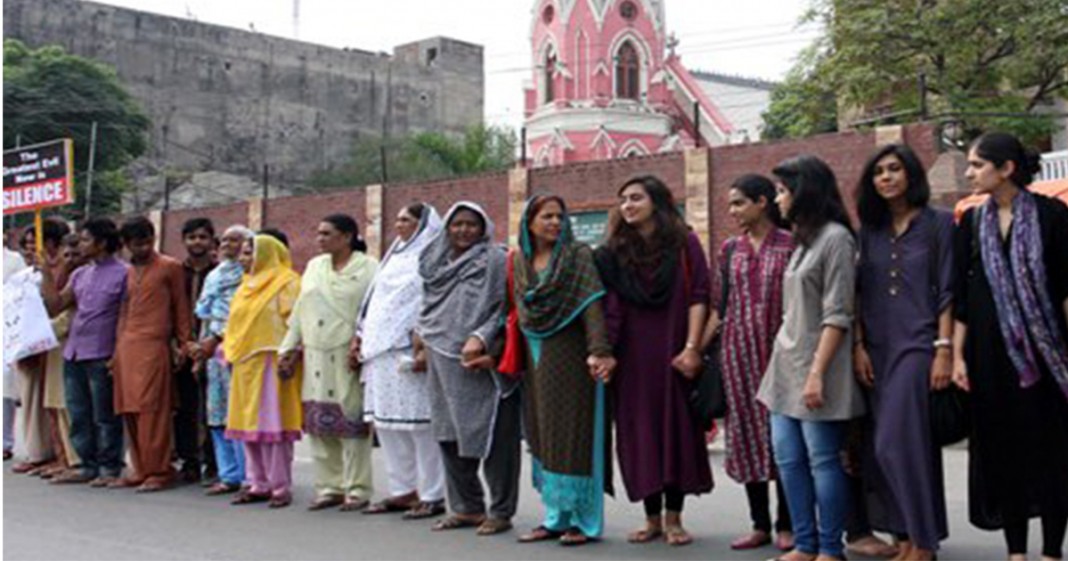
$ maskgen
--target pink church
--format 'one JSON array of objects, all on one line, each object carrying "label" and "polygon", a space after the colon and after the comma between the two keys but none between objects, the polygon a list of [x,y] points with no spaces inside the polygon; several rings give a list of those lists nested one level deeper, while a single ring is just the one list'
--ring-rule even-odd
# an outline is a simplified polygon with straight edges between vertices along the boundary
[{"label": "pink church", "polygon": [[[702,145],[717,145],[758,140],[761,124],[760,114],[767,106],[773,83],[714,74],[688,71],[674,52],[674,41],[665,31],[664,0],[537,0],[534,6],[531,31],[534,77],[524,93],[528,156],[536,167],[570,162],[619,158],[678,150],[696,145],[699,136]],[[716,104],[717,97],[730,98],[729,111]]]}]

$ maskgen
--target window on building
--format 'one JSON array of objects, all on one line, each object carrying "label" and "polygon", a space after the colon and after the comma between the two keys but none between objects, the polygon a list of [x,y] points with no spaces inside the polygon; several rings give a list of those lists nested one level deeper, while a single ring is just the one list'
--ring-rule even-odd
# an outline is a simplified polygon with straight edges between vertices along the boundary
[{"label": "window on building", "polygon": [[637,51],[631,42],[627,41],[622,44],[616,55],[616,97],[637,100],[640,95],[640,70],[639,59]]},{"label": "window on building", "polygon": [[555,54],[550,54],[546,60],[544,71],[545,97],[545,103],[549,103],[555,100],[554,83],[554,77],[557,64],[557,58]]}]

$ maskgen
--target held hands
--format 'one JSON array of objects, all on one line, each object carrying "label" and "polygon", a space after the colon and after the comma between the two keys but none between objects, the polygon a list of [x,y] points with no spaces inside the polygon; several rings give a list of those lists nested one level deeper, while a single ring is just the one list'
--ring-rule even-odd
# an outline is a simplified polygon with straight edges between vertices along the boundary
[{"label": "held hands", "polygon": [[862,344],[858,344],[854,346],[853,357],[854,373],[859,383],[869,388],[874,387],[875,382],[874,371],[870,356]]},{"label": "held hands", "polygon": [[279,375],[282,380],[286,380],[290,379],[295,375],[298,362],[302,357],[302,353],[295,349],[286,352],[281,355],[279,359]]},{"label": "held hands", "polygon": [[687,347],[672,360],[672,367],[680,372],[686,379],[691,380],[695,379],[700,372],[702,361],[701,355],[692,347]]},{"label": "held hands", "polygon": [[970,381],[965,361],[962,359],[953,360],[952,367],[952,382],[965,392],[970,392]]},{"label": "held hands", "polygon": [[493,358],[486,354],[486,349],[482,340],[473,336],[468,338],[461,351],[461,364],[465,369],[472,370],[480,370],[493,368],[495,365]]},{"label": "held hands", "polygon": [[948,347],[936,349],[934,360],[931,367],[930,378],[930,389],[934,391],[941,390],[947,388],[953,379],[954,375],[953,361]]},{"label": "held hands", "polygon": [[802,398],[805,405],[810,411],[813,411],[822,408],[824,404],[823,387],[823,382],[822,377],[816,373],[810,372],[807,377],[803,389]]},{"label": "held hands", "polygon": [[362,339],[356,335],[351,341],[348,353],[348,363],[350,370],[357,371],[361,364],[361,353]]},{"label": "held hands", "polygon": [[601,381],[606,384],[609,383],[612,374],[617,366],[617,362],[615,358],[611,356],[600,357],[591,355],[587,359],[587,365],[589,369],[590,376],[595,380]]}]

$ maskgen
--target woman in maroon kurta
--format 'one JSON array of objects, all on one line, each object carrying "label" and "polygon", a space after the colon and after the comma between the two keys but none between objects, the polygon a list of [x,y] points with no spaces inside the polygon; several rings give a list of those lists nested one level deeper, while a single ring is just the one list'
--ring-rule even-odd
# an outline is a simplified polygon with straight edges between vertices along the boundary
[{"label": "woman in maroon kurta", "polygon": [[597,265],[607,289],[605,304],[606,322],[620,367],[611,383],[620,469],[630,500],[644,500],[647,519],[645,526],[628,537],[631,542],[647,542],[662,537],[671,545],[686,545],[693,540],[680,523],[685,495],[709,492],[713,486],[703,433],[688,407],[688,393],[701,368],[699,346],[709,298],[709,278],[707,261],[698,238],[688,231],[669,190],[657,177],[645,176],[631,180],[619,191],[620,205],[611,222],[607,242],[597,252]]}]

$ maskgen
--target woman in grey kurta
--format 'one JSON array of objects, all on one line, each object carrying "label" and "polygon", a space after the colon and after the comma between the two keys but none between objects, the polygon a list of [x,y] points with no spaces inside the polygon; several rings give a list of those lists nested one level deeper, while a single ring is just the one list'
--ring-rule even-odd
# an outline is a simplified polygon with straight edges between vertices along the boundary
[{"label": "woman in grey kurta", "polygon": [[867,163],[858,188],[858,211],[861,221],[858,279],[859,307],[854,352],[855,369],[860,382],[872,388],[875,462],[882,476],[869,479],[886,483],[876,489],[881,502],[886,504],[886,530],[903,537],[899,544],[902,559],[930,559],[948,534],[942,477],[941,450],[931,441],[929,391],[946,387],[951,381],[952,215],[927,207],[930,191],[922,164],[908,146],[890,145],[878,151]]},{"label": "woman in grey kurta", "polygon": [[[446,474],[447,496],[453,515],[435,524],[435,531],[477,526],[482,536],[508,530],[517,505],[520,462],[519,429],[520,403],[515,381],[496,372],[488,353],[502,331],[506,285],[506,254],[493,243],[494,223],[478,204],[459,201],[445,216],[446,232],[425,248],[420,257],[420,275],[424,281],[423,304],[417,327],[417,353],[424,353],[429,376],[432,432],[441,445]],[[482,483],[477,474],[482,466],[492,498],[487,518]]]},{"label": "woman in grey kurta", "polygon": [[851,350],[855,285],[855,244],[833,171],[822,161],[812,156],[802,156],[783,162],[773,170],[778,180],[776,201],[787,220],[792,224],[798,245],[788,265],[783,284],[784,321],[776,337],[770,363],[756,398],[771,411],[773,450],[793,522],[795,549],[783,558],[810,561],[818,555],[843,558],[843,529],[849,502],[849,485],[839,457],[845,435],[846,421],[864,414],[864,400],[852,371]]}]

